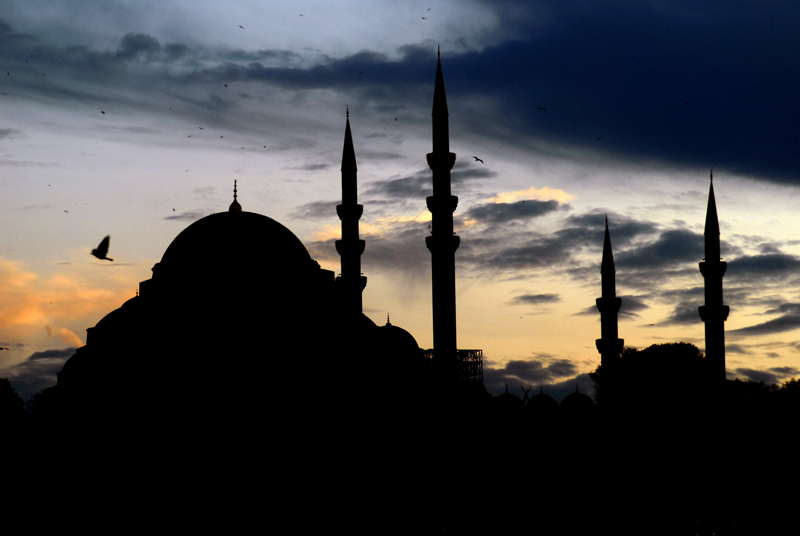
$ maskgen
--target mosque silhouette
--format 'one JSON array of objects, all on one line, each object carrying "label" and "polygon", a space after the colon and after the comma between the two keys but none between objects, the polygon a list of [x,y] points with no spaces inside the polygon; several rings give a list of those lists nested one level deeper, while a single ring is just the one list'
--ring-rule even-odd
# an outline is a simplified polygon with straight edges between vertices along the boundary
[{"label": "mosque silhouette", "polygon": [[[736,533],[728,522],[737,503],[729,493],[734,455],[729,455],[730,423],[719,403],[725,382],[724,323],[729,312],[723,301],[719,227],[712,181],[705,225],[705,258],[699,267],[705,282],[705,304],[699,311],[705,327],[707,353],[687,357],[697,388],[660,396],[668,405],[643,401],[631,386],[642,382],[627,373],[624,342],[619,336],[615,270],[607,219],[601,267],[601,337],[595,342],[602,362],[595,374],[600,406],[578,390],[558,404],[542,390],[524,401],[508,392],[492,398],[483,386],[482,350],[458,350],[456,335],[455,253],[460,241],[452,226],[458,198],[451,193],[450,173],[457,156],[449,151],[448,115],[442,68],[438,59],[433,100],[433,151],[426,156],[433,175],[433,194],[426,199],[433,221],[426,243],[432,258],[433,350],[421,350],[411,334],[389,322],[379,327],[362,312],[362,292],[368,281],[360,270],[365,244],[360,238],[356,156],[347,112],[342,163],[341,239],[336,242],[342,274],[322,269],[290,230],[269,217],[244,211],[235,186],[229,211],[212,214],[192,223],[174,239],[135,296],[87,330],[87,342],[64,365],[45,411],[42,444],[57,437],[65,453],[57,480],[74,483],[102,515],[131,517],[134,510],[148,523],[156,513],[179,517],[193,527],[245,531],[254,520],[303,532],[335,528],[362,533],[504,533],[527,527],[545,534],[579,534],[610,529],[615,534],[663,534]],[[71,497],[69,509],[78,507],[84,499]]]}]

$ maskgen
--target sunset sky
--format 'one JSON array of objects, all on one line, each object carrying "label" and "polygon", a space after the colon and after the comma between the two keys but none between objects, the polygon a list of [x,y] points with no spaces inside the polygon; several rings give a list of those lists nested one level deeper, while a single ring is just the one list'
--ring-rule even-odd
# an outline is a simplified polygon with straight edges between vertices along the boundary
[{"label": "sunset sky", "polygon": [[[588,373],[598,365],[600,262],[604,219],[608,215],[622,306],[619,331],[627,346],[684,341],[705,347],[697,307],[702,304],[703,226],[712,166],[726,272],[724,279],[728,376],[776,383],[800,375],[800,232],[800,5],[791,2],[665,1],[628,2],[498,1],[357,2],[142,0],[0,0],[0,347],[0,377],[8,377],[24,399],[55,383],[55,373],[85,339],[85,330],[132,296],[175,236],[191,222],[229,207],[235,178],[243,209],[272,217],[293,231],[325,269],[340,270],[333,242],[339,236],[340,166],[347,105],[357,158],[362,221],[365,314],[382,326],[387,319],[413,333],[422,348],[431,347],[430,254],[425,246],[430,216],[424,204],[432,183],[424,155],[431,150],[431,109],[437,48],[439,44],[450,115],[450,149],[457,154],[452,190],[459,198],[455,224],[462,243],[456,254],[459,348],[483,348],[489,391],[541,385],[559,400],[577,384],[589,391]],[[110,234],[113,263],[92,258],[89,251]],[[325,320],[310,308],[308,325]]]}]

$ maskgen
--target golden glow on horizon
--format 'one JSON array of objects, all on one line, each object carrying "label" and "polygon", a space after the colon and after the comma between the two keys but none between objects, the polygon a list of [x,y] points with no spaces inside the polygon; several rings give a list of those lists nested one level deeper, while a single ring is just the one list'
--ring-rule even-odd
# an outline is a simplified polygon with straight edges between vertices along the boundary
[{"label": "golden glow on horizon", "polygon": [[502,192],[486,200],[493,203],[511,203],[522,199],[549,200],[555,200],[562,204],[575,198],[575,196],[559,189],[556,189],[546,186],[542,188],[531,187],[525,190],[520,190],[509,192]]}]

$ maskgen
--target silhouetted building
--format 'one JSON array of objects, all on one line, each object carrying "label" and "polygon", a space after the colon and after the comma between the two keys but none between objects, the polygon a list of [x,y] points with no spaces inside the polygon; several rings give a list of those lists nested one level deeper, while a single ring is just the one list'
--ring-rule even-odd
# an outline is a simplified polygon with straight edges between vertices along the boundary
[{"label": "silhouetted building", "polygon": [[706,357],[709,363],[711,377],[720,381],[725,380],[725,338],[724,325],[729,313],[729,307],[723,304],[723,279],[728,263],[721,261],[720,242],[720,232],[713,188],[713,173],[711,177],[704,234],[705,238],[705,259],[698,264],[704,280],[705,305],[699,307],[699,314],[705,325]]},{"label": "silhouetted building", "polygon": [[440,56],[437,60],[432,116],[432,133],[433,151],[427,155],[427,162],[433,174],[433,195],[426,198],[428,208],[432,214],[431,235],[426,238],[426,244],[431,253],[432,277],[433,342],[435,367],[438,373],[449,381],[457,377],[456,303],[455,282],[455,252],[459,245],[460,238],[454,234],[453,215],[459,199],[451,194],[451,185],[450,174],[455,162],[456,154],[449,152],[449,119]]}]

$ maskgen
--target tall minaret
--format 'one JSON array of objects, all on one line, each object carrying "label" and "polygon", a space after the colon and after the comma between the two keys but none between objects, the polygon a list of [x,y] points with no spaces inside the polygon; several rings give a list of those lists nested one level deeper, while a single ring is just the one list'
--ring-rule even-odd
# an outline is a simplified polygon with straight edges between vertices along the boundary
[{"label": "tall minaret", "polygon": [[432,214],[431,236],[426,237],[426,244],[431,253],[432,265],[432,293],[434,366],[444,379],[454,379],[456,374],[456,357],[457,353],[456,330],[455,259],[454,254],[459,245],[459,237],[454,235],[453,216],[459,198],[451,194],[450,172],[454,165],[456,154],[449,152],[449,123],[447,105],[440,58],[438,57],[432,115],[432,139],[433,151],[427,155],[427,160],[433,176],[433,195],[427,198],[427,206]]},{"label": "tall minaret", "polygon": [[704,278],[705,298],[705,305],[698,308],[700,316],[705,325],[706,357],[710,365],[711,376],[714,380],[725,381],[725,344],[724,323],[729,313],[729,307],[723,304],[723,289],[722,280],[726,271],[727,263],[721,261],[720,248],[720,232],[713,188],[713,169],[712,171],[704,233],[705,239],[705,260],[699,263],[700,271]]},{"label": "tall minaret", "polygon": [[604,243],[601,266],[602,290],[602,297],[596,300],[596,305],[601,314],[601,338],[596,340],[596,346],[601,356],[601,364],[607,372],[614,367],[619,359],[624,343],[623,339],[618,338],[618,312],[621,306],[621,298],[616,297],[615,286],[615,269],[610,238],[607,216],[606,215]]},{"label": "tall minaret", "polygon": [[367,278],[362,275],[360,258],[365,248],[365,241],[359,239],[359,220],[363,211],[363,206],[357,203],[357,172],[356,161],[349,120],[349,107],[346,112],[346,124],[341,172],[342,180],[342,204],[337,205],[337,213],[342,223],[342,239],[335,242],[336,248],[341,258],[341,274],[336,280],[339,287],[344,309],[347,315],[357,316],[362,314],[362,292],[366,285]]}]

